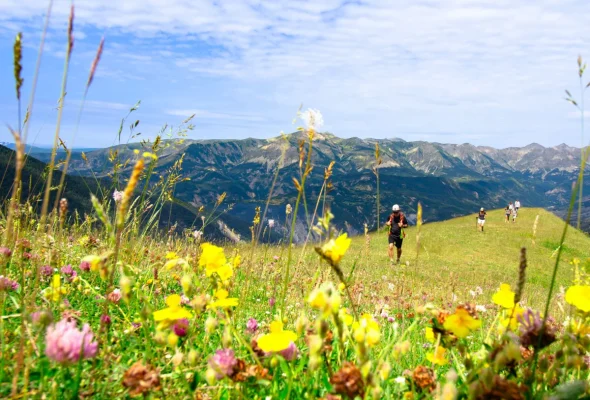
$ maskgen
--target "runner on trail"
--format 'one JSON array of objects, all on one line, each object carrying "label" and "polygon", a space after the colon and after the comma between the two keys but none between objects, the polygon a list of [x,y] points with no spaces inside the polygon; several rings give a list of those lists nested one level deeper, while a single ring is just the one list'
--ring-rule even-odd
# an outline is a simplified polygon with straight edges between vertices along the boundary
[{"label": "runner on trail", "polygon": [[513,221],[512,222],[514,223],[518,214],[518,211],[515,207],[512,211],[512,217]]},{"label": "runner on trail", "polygon": [[389,233],[388,237],[389,243],[388,252],[390,260],[393,264],[394,259],[393,258],[394,254],[393,250],[394,244],[397,249],[397,259],[396,263],[399,264],[402,252],[402,244],[405,234],[402,229],[408,226],[407,220],[405,216],[400,210],[399,205],[395,204],[392,208],[392,213],[388,219],[387,224],[389,227]]},{"label": "runner on trail", "polygon": [[478,230],[484,231],[485,219],[487,213],[485,211],[483,207],[482,207],[479,212],[478,214],[478,218],[477,222]]}]

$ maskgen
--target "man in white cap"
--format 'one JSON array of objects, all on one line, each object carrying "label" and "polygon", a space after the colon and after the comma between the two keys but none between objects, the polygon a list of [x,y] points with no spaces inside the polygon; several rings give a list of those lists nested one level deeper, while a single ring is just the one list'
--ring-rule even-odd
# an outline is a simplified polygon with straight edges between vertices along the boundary
[{"label": "man in white cap", "polygon": [[478,229],[479,231],[480,229],[482,233],[484,230],[485,221],[486,213],[483,207],[479,211],[477,223]]},{"label": "man in white cap", "polygon": [[407,221],[404,215],[400,210],[399,205],[395,204],[392,208],[392,212],[386,224],[390,227],[388,236],[389,244],[388,252],[390,260],[393,264],[394,259],[393,258],[394,254],[393,250],[394,244],[397,249],[397,262],[399,265],[402,252],[403,237],[406,234],[402,232],[402,228],[406,228],[408,225]]}]

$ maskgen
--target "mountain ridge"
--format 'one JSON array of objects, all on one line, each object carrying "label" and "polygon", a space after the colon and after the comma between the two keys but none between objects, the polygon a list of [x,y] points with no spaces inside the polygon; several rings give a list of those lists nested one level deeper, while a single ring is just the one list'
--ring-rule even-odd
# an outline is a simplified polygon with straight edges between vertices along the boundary
[{"label": "mountain ridge", "polygon": [[[421,141],[411,142],[395,139],[342,138],[330,133],[319,133],[314,136],[312,157],[313,171],[306,185],[306,201],[314,205],[323,183],[323,170],[334,160],[333,189],[325,198],[340,222],[338,227],[354,233],[362,232],[366,223],[370,229],[376,229],[376,183],[373,171],[375,164],[375,145],[379,144],[382,162],[378,168],[381,179],[382,204],[379,219],[383,222],[392,203],[401,203],[410,219],[414,219],[418,202],[423,204],[425,221],[441,220],[474,212],[481,207],[497,209],[518,198],[527,206],[540,206],[559,213],[567,206],[572,184],[579,169],[581,149],[565,145],[547,147],[534,143],[526,146],[502,149],[468,144],[445,144]],[[247,226],[253,218],[255,208],[266,203],[276,169],[282,161],[274,191],[268,217],[279,221],[284,220],[284,207],[295,202],[297,192],[293,185],[293,178],[300,179],[300,149],[307,151],[309,145],[307,132],[296,132],[268,139],[188,139],[163,141],[156,172],[162,174],[183,155],[183,175],[191,179],[177,184],[174,195],[178,200],[195,207],[213,204],[221,192],[227,192],[228,202],[233,203],[232,213]],[[113,169],[108,157],[116,152],[122,160],[134,158],[133,149],[149,149],[151,144],[132,143],[85,153],[85,161],[80,153],[72,156],[70,172],[77,175],[107,177]],[[297,228],[298,241],[306,235],[307,227],[303,224]],[[288,231],[286,223],[280,222],[274,233],[284,234]],[[120,172],[129,173],[131,162]],[[590,227],[590,215],[583,221]],[[31,154],[35,157],[48,157],[43,154]],[[589,178],[585,192],[590,193]]]}]

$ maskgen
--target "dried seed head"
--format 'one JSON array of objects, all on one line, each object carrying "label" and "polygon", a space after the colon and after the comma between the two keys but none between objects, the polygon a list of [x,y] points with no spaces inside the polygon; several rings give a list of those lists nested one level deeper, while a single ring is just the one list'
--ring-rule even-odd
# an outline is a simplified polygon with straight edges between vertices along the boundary
[{"label": "dried seed head", "polygon": [[361,372],[353,363],[346,362],[341,369],[330,378],[330,382],[333,386],[336,393],[346,396],[350,399],[353,399],[357,397],[364,398],[365,387]]},{"label": "dried seed head", "polygon": [[517,303],[521,300],[525,283],[526,277],[526,269],[527,265],[526,252],[526,248],[522,247],[521,250],[521,254],[519,268],[519,276],[517,288],[514,301]]},{"label": "dried seed head", "polygon": [[433,370],[427,367],[419,365],[413,372],[412,375],[412,379],[418,388],[419,388],[423,391],[432,392],[436,387],[436,383],[435,376]]},{"label": "dried seed head", "polygon": [[104,43],[104,38],[103,36],[100,43],[95,57],[92,63],[88,80],[86,87],[87,91],[93,80],[95,72],[101,57],[103,51]]},{"label": "dried seed head", "polygon": [[14,74],[16,85],[16,89],[17,99],[20,100],[21,96],[21,88],[23,83],[23,79],[21,75],[22,71],[22,34],[20,31],[16,36],[13,49],[14,61]]},{"label": "dried seed head", "polygon": [[160,390],[160,381],[159,372],[150,365],[143,365],[142,361],[137,361],[124,373],[123,382],[123,386],[130,389],[130,394],[133,396],[142,395],[146,396],[151,391],[156,391]]},{"label": "dried seed head", "polygon": [[68,46],[67,48],[68,58],[70,57],[73,49],[74,43],[73,31],[74,11],[74,5],[72,4],[69,18],[68,23]]},{"label": "dried seed head", "polygon": [[59,206],[59,212],[61,217],[63,218],[66,214],[68,210],[68,202],[66,198],[62,198],[60,201]]}]

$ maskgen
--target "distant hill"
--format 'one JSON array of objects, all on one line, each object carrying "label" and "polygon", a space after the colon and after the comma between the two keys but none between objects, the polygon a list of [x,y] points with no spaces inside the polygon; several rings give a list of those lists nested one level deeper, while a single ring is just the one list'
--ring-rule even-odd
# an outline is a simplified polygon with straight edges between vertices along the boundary
[{"label": "distant hill", "polygon": [[[524,206],[542,207],[562,215],[567,205],[580,160],[580,149],[564,145],[549,147],[533,144],[520,148],[497,149],[463,144],[459,145],[384,139],[339,138],[329,133],[316,134],[312,156],[313,170],[306,186],[306,197],[309,208],[313,209],[322,184],[324,168],[334,160],[333,189],[326,198],[341,227],[354,234],[362,231],[365,223],[373,230],[376,226],[376,186],[373,172],[375,144],[379,144],[383,161],[379,169],[381,180],[381,221],[385,220],[393,203],[399,203],[410,219],[414,221],[418,201],[423,203],[425,221],[442,220],[475,212],[481,207],[490,208],[504,207],[508,202],[519,199]],[[256,206],[264,206],[282,151],[286,147],[286,156],[275,188],[268,217],[278,222],[274,234],[286,238],[285,205],[294,204],[297,194],[291,178],[299,176],[298,142],[307,138],[301,132],[270,139],[169,141],[158,162],[157,172],[162,173],[184,154],[183,175],[191,179],[177,185],[174,195],[180,202],[195,207],[212,205],[220,192],[227,192],[227,202],[235,204],[230,216],[249,227]],[[116,150],[122,159],[131,158],[133,149],[141,148],[141,144],[136,143],[87,152],[87,162],[82,160],[80,154],[73,154],[71,174],[107,176],[112,170],[109,153]],[[297,239],[302,240],[308,231],[301,217],[295,231]],[[590,207],[590,174],[585,183],[586,203]],[[590,215],[586,215],[583,222],[586,229],[590,229]]]}]

